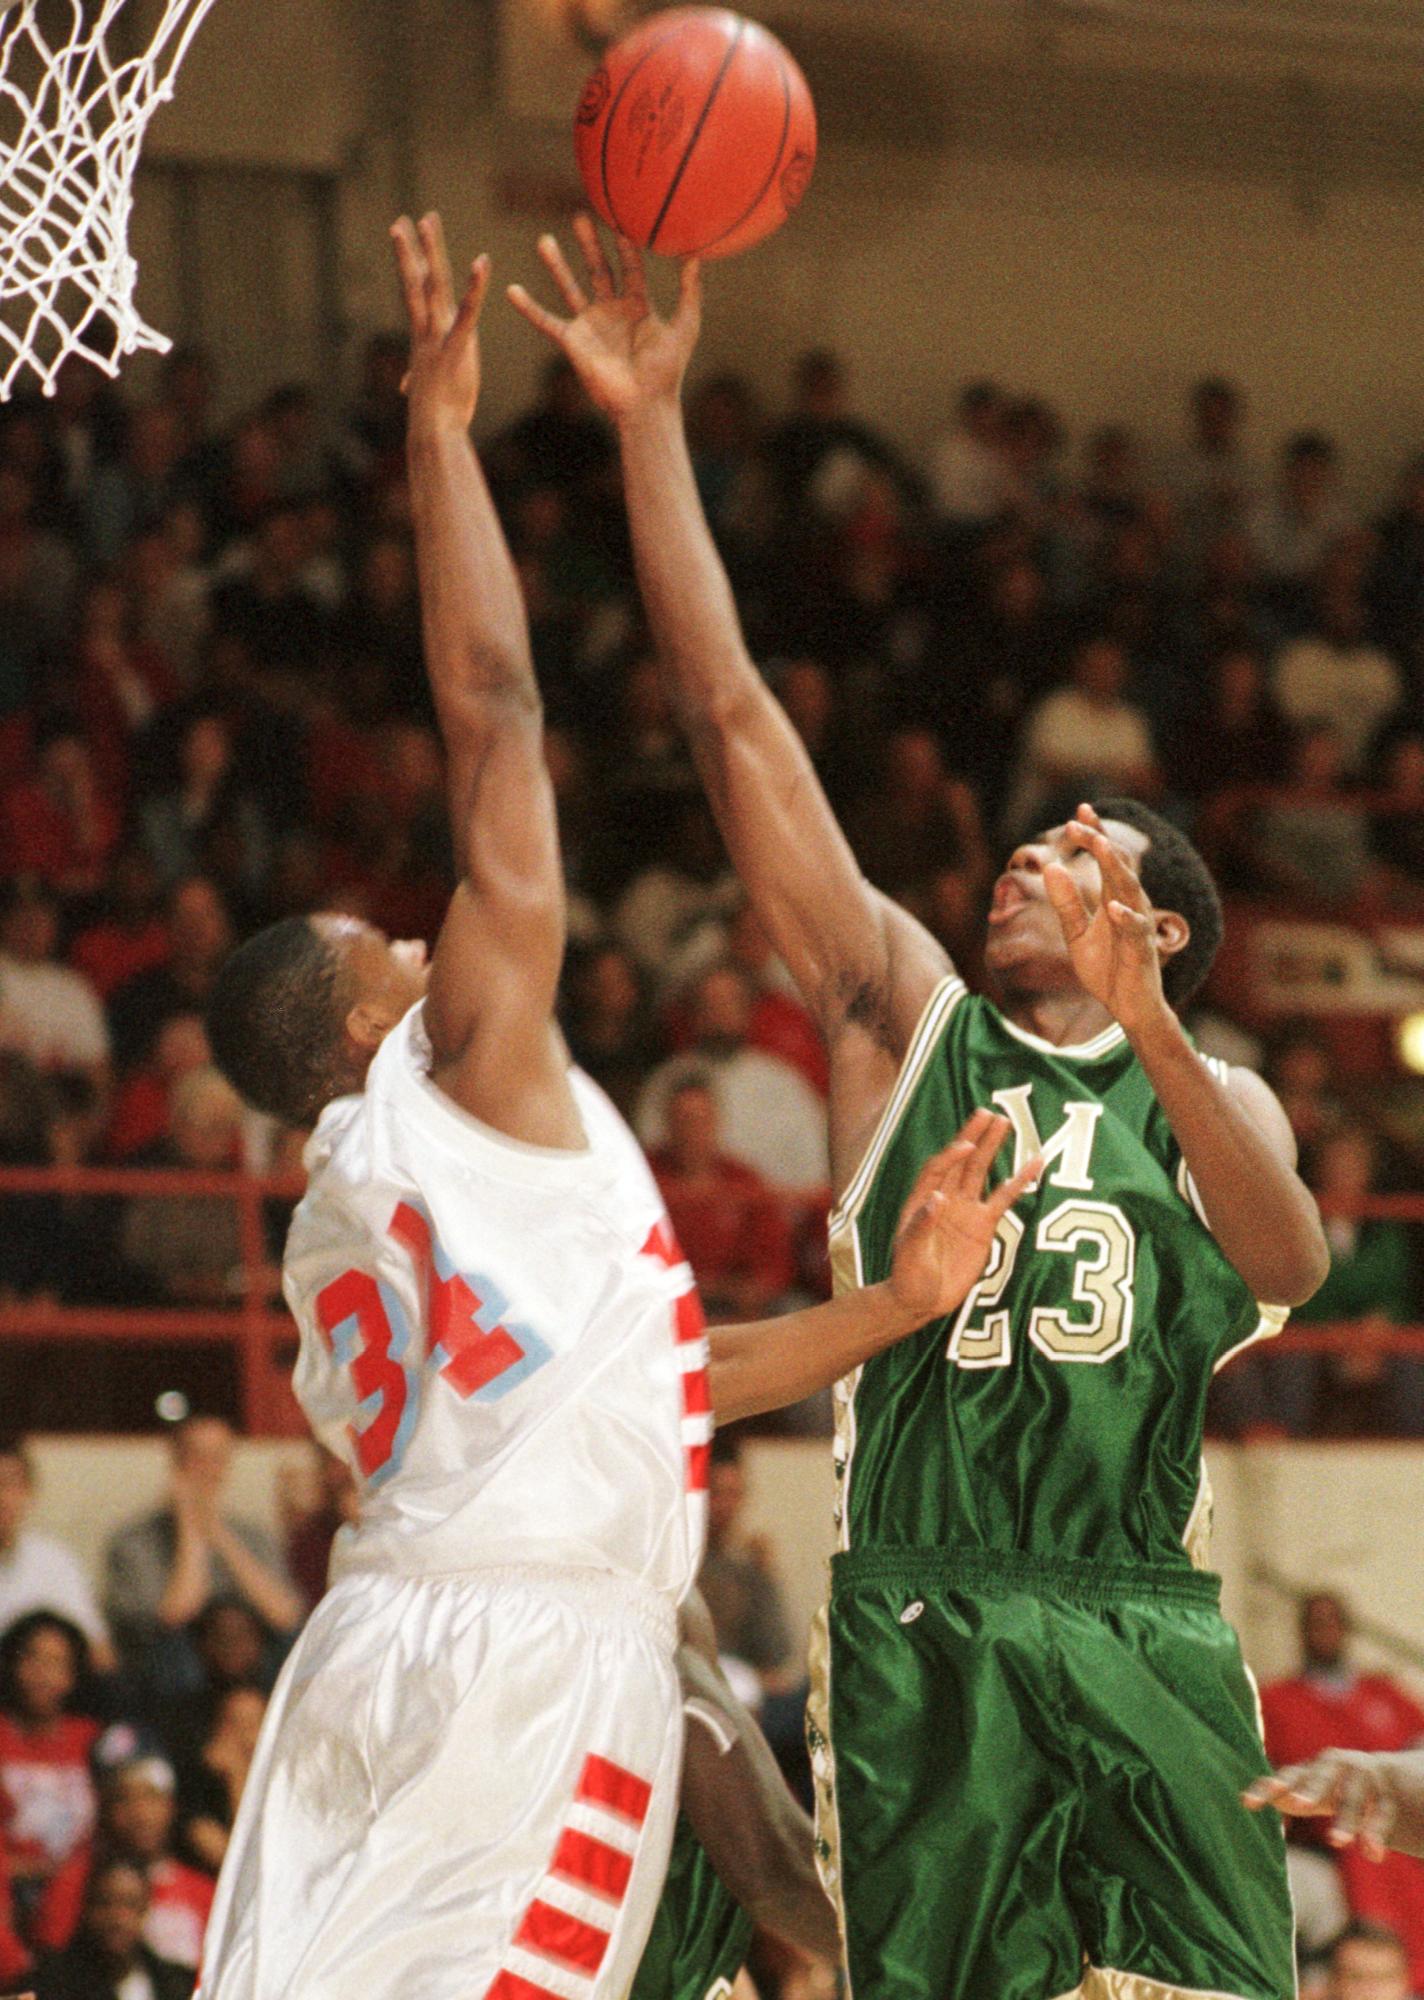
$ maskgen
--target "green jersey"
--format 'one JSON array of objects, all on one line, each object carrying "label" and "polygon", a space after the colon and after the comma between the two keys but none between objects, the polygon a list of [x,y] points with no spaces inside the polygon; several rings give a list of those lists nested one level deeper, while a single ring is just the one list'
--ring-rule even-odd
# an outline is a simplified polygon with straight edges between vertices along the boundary
[{"label": "green jersey", "polygon": [[679,1814],[667,1876],[648,1939],[630,1995],[630,2000],[726,2000],[744,1962],[754,1926],[721,1882],[685,1816]]},{"label": "green jersey", "polygon": [[[888,1276],[899,1214],[920,1169],[979,1106],[999,1110],[1012,1121],[1014,1166],[1041,1151],[1046,1165],[1039,1184],[1003,1218],[988,1268],[959,1311],[876,1357],[838,1388],[837,1457],[841,1546],[970,1547],[1070,1558],[1157,1563],[1203,1559],[1209,1502],[1200,1449],[1210,1375],[1237,1349],[1283,1325],[1285,1313],[1259,1307],[1206,1228],[1178,1146],[1146,1075],[1116,1025],[1085,1045],[1060,1049],[1010,1023],[991,1003],[950,978],[932,996],[874,1140],[832,1219],[832,1258],[839,1289]],[[1012,1172],[1007,1143],[993,1176]]]}]

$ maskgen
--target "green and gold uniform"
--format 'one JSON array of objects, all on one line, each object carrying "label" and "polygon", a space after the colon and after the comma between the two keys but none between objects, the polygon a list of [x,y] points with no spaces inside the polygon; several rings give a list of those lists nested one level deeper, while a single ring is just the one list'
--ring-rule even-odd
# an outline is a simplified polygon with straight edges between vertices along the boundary
[{"label": "green and gold uniform", "polygon": [[838,1287],[887,1277],[899,1212],[924,1161],[982,1105],[1012,1119],[1016,1163],[1043,1151],[1041,1183],[1004,1217],[987,1272],[958,1312],[875,1358],[838,1387],[839,1552],[833,1561],[828,1625],[817,1634],[811,1733],[822,1872],[843,1910],[852,2000],[1176,2000],[1290,2000],[1296,1990],[1280,1821],[1243,1810],[1239,1792],[1265,1769],[1254,1692],[1203,1561],[1210,1505],[1200,1447],[1209,1377],[1231,1353],[1284,1322],[1259,1308],[1204,1226],[1170,1125],[1120,1028],[1066,1049],[1024,1032],[952,978],[932,996],[879,1129],[831,1224]]},{"label": "green and gold uniform", "polygon": [[722,1883],[684,1815],[679,1815],[666,1881],[629,2000],[726,2000],[744,1963],[754,1926]]}]

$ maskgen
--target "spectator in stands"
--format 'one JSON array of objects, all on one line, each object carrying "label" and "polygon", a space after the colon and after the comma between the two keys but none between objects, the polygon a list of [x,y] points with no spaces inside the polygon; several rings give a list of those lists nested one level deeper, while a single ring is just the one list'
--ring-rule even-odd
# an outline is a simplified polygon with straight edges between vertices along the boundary
[{"label": "spectator in stands", "polygon": [[671,1093],[666,1112],[667,1142],[650,1159],[676,1236],[692,1268],[706,1309],[715,1317],[749,1319],[766,1316],[794,1283],[795,1265],[791,1231],[782,1204],[757,1172],[721,1152],[716,1099],[707,1080],[692,1072]]},{"label": "spectator in stands", "polygon": [[122,1075],[143,1061],[152,1049],[162,1024],[173,1015],[204,1011],[220,966],[233,944],[233,931],[228,913],[216,886],[204,876],[192,876],[176,885],[167,902],[169,952],[166,961],[132,977],[115,990],[108,1007],[116,1063]]},{"label": "spectator in stands", "polygon": [[1345,788],[1341,744],[1334,722],[1321,720],[1305,724],[1294,739],[1282,778],[1285,796],[1247,815],[1252,831],[1240,842],[1257,887],[1303,908],[1345,910],[1367,898],[1374,890],[1376,873],[1370,850],[1370,828],[1367,814]]},{"label": "spectator in stands", "polygon": [[[301,507],[275,496],[255,520],[250,540],[244,544],[245,559],[235,572],[213,586],[211,602],[214,633],[238,640],[259,667],[278,667],[309,677],[322,654],[329,627],[329,616],[303,574],[309,550]],[[281,471],[273,467],[274,482]]]},{"label": "spectator in stands", "polygon": [[[1351,1619],[1344,1601],[1332,1592],[1315,1592],[1302,1602],[1300,1630],[1303,1664],[1297,1676],[1265,1685],[1261,1692],[1267,1757],[1274,1766],[1307,1762],[1329,1747],[1379,1752],[1407,1749],[1424,1741],[1424,1707],[1385,1673],[1359,1673],[1350,1662]],[[1391,1851],[1382,1862],[1368,1861],[1356,1846],[1341,1850],[1335,1857],[1353,1914],[1390,1926],[1407,1950],[1411,1980],[1404,1992],[1424,1988],[1424,1863]],[[1310,1840],[1314,1821],[1292,1821],[1292,1838]]]},{"label": "spectator in stands", "polygon": [[52,894],[69,902],[94,895],[100,888],[120,829],[117,815],[99,786],[90,749],[76,721],[60,715],[47,722],[37,734],[37,766],[34,778],[11,789],[0,807],[0,846],[8,873],[36,876]]},{"label": "spectator in stands", "polygon": [[87,1668],[88,1641],[76,1625],[51,1611],[37,1610],[22,1617],[0,1634],[0,1821],[17,1929],[32,1945],[45,1940],[56,1878],[86,1847],[93,1829],[97,1804],[88,1759],[100,1732],[97,1722],[72,1712]]},{"label": "spectator in stands", "polygon": [[99,1776],[99,1819],[95,1850],[104,1859],[122,1860],[142,1870],[149,1890],[149,1906],[143,1928],[144,1943],[161,1957],[194,1971],[198,1965],[214,1892],[212,1877],[177,1858],[174,1849],[177,1813],[176,1776],[171,1764],[124,1724],[108,1729],[96,1747],[95,1761]]},{"label": "spectator in stands", "polygon": [[1317,1398],[1323,1386],[1337,1423],[1348,1413],[1347,1429],[1382,1429],[1386,1434],[1424,1437],[1424,1360],[1383,1351],[1390,1328],[1417,1318],[1417,1286],[1407,1230],[1398,1220],[1360,1215],[1378,1185],[1378,1145],[1367,1126],[1349,1123],[1320,1140],[1306,1177],[1318,1201],[1331,1251],[1330,1271],[1316,1295],[1294,1315],[1298,1324],[1348,1324],[1356,1335],[1348,1351],[1334,1356],[1291,1356],[1292,1368],[1315,1366]]},{"label": "spectator in stands", "polygon": [[1333,440],[1319,431],[1305,431],[1289,437],[1281,451],[1277,479],[1271,493],[1252,511],[1250,533],[1275,610],[1295,630],[1308,619],[1311,584],[1330,548],[1355,526],[1351,515],[1339,497],[1339,453]]},{"label": "spectator in stands", "polygon": [[0,1634],[13,1627],[18,1619],[45,1610],[73,1623],[86,1637],[89,1665],[99,1672],[109,1672],[116,1663],[113,1648],[89,1578],[74,1553],[62,1542],[28,1526],[37,1490],[33,1462],[23,1439],[12,1433],[0,1433]]},{"label": "spectator in stands", "polygon": [[751,984],[742,968],[728,961],[703,974],[694,991],[694,1048],[659,1065],[648,1079],[638,1101],[635,1127],[644,1146],[652,1151],[667,1143],[667,1108],[674,1092],[691,1074],[702,1078],[715,1096],[726,1153],[756,1170],[777,1189],[802,1194],[825,1187],[830,1179],[823,1104],[804,1077],[788,1064],[749,1045],[747,1037],[754,997]]},{"label": "spectator in stands", "polygon": [[1413,456],[1402,472],[1395,504],[1376,525],[1376,556],[1369,586],[1372,629],[1375,637],[1403,667],[1416,698],[1424,687],[1424,456]]},{"label": "spectator in stands", "polygon": [[[533,408],[492,441],[489,454],[492,476],[502,494],[542,487],[562,491],[588,491],[600,485],[611,461],[612,440],[606,425],[590,403],[575,371],[562,356],[555,356],[543,369],[539,399]],[[403,439],[405,411],[401,408],[401,431]],[[402,349],[402,370],[407,359]]]},{"label": "spectator in stands", "polygon": [[618,943],[605,940],[574,961],[569,968],[563,1022],[573,1057],[608,1093],[625,1117],[630,1116],[646,1077],[664,1050],[632,955]]},{"label": "spectator in stands", "polygon": [[330,1558],[334,1540],[343,1526],[356,1521],[359,1511],[359,1489],[350,1468],[334,1454],[313,1444],[314,1490],[310,1503],[294,1508],[287,1517],[286,1559],[289,1572],[308,1605],[313,1608],[327,1589]]},{"label": "spectator in stands", "polygon": [[1014,840],[1073,811],[1078,801],[1104,791],[1154,798],[1160,785],[1151,733],[1145,714],[1126,696],[1128,665],[1122,645],[1104,635],[1082,641],[1074,654],[1068,686],[1045,697],[1028,715],[1013,790],[1002,831]]},{"label": "spectator in stands", "polygon": [[193,1969],[162,1958],[144,1941],[151,1915],[151,1892],[145,1870],[126,1860],[117,1858],[99,1863],[86,1887],[80,1925],[70,1946],[45,1958],[34,1972],[33,2000],[189,2000],[193,1984]]},{"label": "spectator in stands", "polygon": [[719,1650],[754,1670],[763,1689],[770,1692],[788,1688],[798,1678],[785,1603],[772,1571],[768,1549],[762,1539],[747,1536],[739,1525],[746,1501],[746,1483],[738,1444],[719,1437],[714,1443],[710,1475],[707,1545],[698,1583],[715,1625]]},{"label": "spectator in stands", "polygon": [[258,1682],[235,1683],[215,1696],[210,1725],[195,1759],[178,1773],[178,1834],[180,1845],[201,1868],[215,1876],[221,1866],[250,1769],[268,1698]]},{"label": "spectator in stands", "polygon": [[173,787],[152,793],[139,807],[140,826],[164,892],[182,880],[204,871],[221,882],[229,896],[252,907],[260,893],[270,858],[270,838],[261,807],[235,768],[231,727],[225,714],[219,709],[197,709],[186,722],[178,748],[178,766]]},{"label": "spectator in stands", "polygon": [[137,536],[156,525],[179,492],[178,469],[183,450],[183,429],[178,412],[166,402],[138,406],[129,413],[122,453],[97,465],[82,489],[84,553],[97,568],[106,569],[116,563]]},{"label": "spectator in stands", "polygon": [[661,805],[660,839],[650,847],[651,856],[616,901],[611,928],[631,953],[641,972],[665,988],[676,988],[688,975],[725,950],[728,920],[741,901],[740,885],[731,870],[711,813],[701,799],[672,797]]},{"label": "spectator in stands", "polygon": [[198,1760],[222,1697],[233,1687],[256,1687],[265,1693],[275,1679],[281,1649],[274,1645],[269,1630],[249,1604],[236,1596],[213,1597],[187,1630],[201,1679],[191,1691],[163,1697],[152,1704],[148,1720],[153,1734],[180,1775]]},{"label": "spectator in stands", "polygon": [[1376,751],[1376,787],[1382,808],[1371,818],[1370,849],[1380,872],[1382,888],[1391,905],[1418,916],[1424,887],[1424,729],[1407,725],[1390,733]]},{"label": "spectator in stands", "polygon": [[870,784],[847,814],[846,833],[867,879],[898,901],[911,901],[935,877],[952,870],[962,876],[970,894],[981,890],[990,877],[989,855],[973,789],[947,770],[937,739],[926,730],[900,729],[891,734],[884,747],[883,769],[868,773]]},{"label": "spectator in stands", "polygon": [[1188,548],[1197,554],[1220,533],[1242,527],[1256,498],[1258,479],[1242,441],[1245,417],[1244,398],[1238,386],[1223,377],[1208,377],[1194,384],[1188,403],[1189,437],[1172,485]]},{"label": "spectator in stands", "polygon": [[1299,1150],[1307,1153],[1345,1121],[1345,1107],[1331,1086],[1336,1069],[1330,1045],[1311,1021],[1299,1020],[1285,1023],[1269,1045],[1263,1073],[1285,1109]]},{"label": "spectator in stands", "polygon": [[205,528],[200,510],[191,500],[172,504],[157,527],[138,539],[127,553],[127,569],[135,640],[158,657],[178,690],[191,690],[197,678],[200,659],[211,630],[210,578],[201,561]]},{"label": "spectator in stands", "polygon": [[[149,1278],[159,1298],[219,1304],[240,1289],[241,1232],[235,1203],[219,1194],[137,1194],[126,1205],[120,1230],[121,1249],[129,1265]],[[172,1088],[169,1131],[142,1163],[208,1173],[235,1168],[240,1162],[243,1114],[239,1098],[214,1066],[189,1071]]]},{"label": "spectator in stands", "polygon": [[148,1061],[130,1073],[116,1091],[107,1136],[107,1150],[114,1159],[149,1164],[172,1163],[172,1152],[166,1143],[173,1128],[174,1093],[184,1078],[211,1065],[211,1053],[202,1016],[196,1013],[174,1014],[162,1024]]},{"label": "spectator in stands", "polygon": [[791,412],[773,430],[766,444],[767,461],[785,519],[793,524],[807,509],[814,513],[841,513],[845,497],[870,470],[887,470],[901,478],[897,457],[886,440],[863,421],[848,414],[849,378],[844,360],[826,348],[801,353],[793,367]]},{"label": "spectator in stands", "polygon": [[102,797],[110,804],[124,800],[132,782],[143,774],[147,750],[157,724],[176,698],[179,684],[162,653],[136,635],[129,593],[117,582],[103,577],[85,592],[77,637],[75,711],[92,759],[95,781]]},{"label": "spectator in stands", "polygon": [[1384,1925],[1362,1920],[1352,1923],[1338,1939],[1330,1952],[1328,1981],[1323,1989],[1323,2000],[1409,2000],[1419,1990],[1410,1974],[1409,1956],[1399,1935]]},{"label": "spectator in stands", "polygon": [[228,1424],[214,1417],[192,1416],[171,1434],[172,1479],[169,1499],[160,1509],[117,1532],[106,1553],[106,1608],[121,1656],[137,1675],[161,1690],[178,1692],[201,1685],[201,1668],[184,1630],[214,1597],[238,1596],[255,1610],[271,1634],[289,1639],[301,1622],[302,1608],[275,1543],[262,1527],[223,1512],[222,1500],[231,1472],[233,1436]]},{"label": "spectator in stands", "polygon": [[1364,770],[1367,754],[1379,730],[1399,709],[1405,686],[1394,660],[1366,638],[1366,609],[1351,578],[1343,576],[1322,586],[1313,627],[1283,648],[1274,667],[1274,689],[1283,715],[1298,728],[1319,720],[1328,721],[1338,733],[1344,770],[1354,777]]},{"label": "spectator in stands", "polygon": [[1197,692],[1189,712],[1183,714],[1171,740],[1166,759],[1168,782],[1195,803],[1215,801],[1234,788],[1279,784],[1286,765],[1291,733],[1271,695],[1263,652],[1249,641],[1239,641],[1223,650],[1209,668],[1206,688]]},{"label": "spectator in stands", "polygon": [[984,527],[1016,509],[1023,495],[1005,456],[1003,432],[1007,406],[1002,390],[989,381],[977,381],[966,385],[959,395],[955,424],[933,446],[930,463],[930,488],[938,514],[948,524],[960,530]]},{"label": "spectator in stands", "polygon": [[65,541],[38,523],[34,479],[12,459],[0,463],[0,614],[0,625],[33,668],[59,654],[72,616],[77,569],[74,553]]},{"label": "spectator in stands", "polygon": [[52,893],[34,878],[19,877],[0,885],[0,1049],[20,1054],[42,1071],[76,1070],[88,1076],[102,1093],[108,1089],[110,1036],[98,998],[83,976],[58,961],[60,913]]},{"label": "spectator in stands", "polygon": [[135,840],[123,846],[113,855],[101,902],[91,923],[75,937],[68,954],[70,964],[91,986],[104,1004],[125,981],[162,963],[168,956],[170,938],[158,905],[157,885],[152,863],[143,846]]}]

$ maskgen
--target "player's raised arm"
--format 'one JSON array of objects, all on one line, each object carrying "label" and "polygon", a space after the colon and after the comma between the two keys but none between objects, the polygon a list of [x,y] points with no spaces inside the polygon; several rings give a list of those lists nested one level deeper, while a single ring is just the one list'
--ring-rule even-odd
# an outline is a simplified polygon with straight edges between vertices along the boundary
[{"label": "player's raised arm", "polygon": [[956,1310],[984,1272],[1001,1217],[1042,1172],[1042,1159],[1035,1155],[1011,1178],[985,1194],[986,1176],[1012,1128],[1006,1118],[980,1109],[968,1121],[954,1142],[925,1165],[902,1211],[891,1274],[885,1282],[848,1291],[828,1303],[768,1320],[709,1329],[711,1397],[717,1422],[725,1423],[797,1402],[823,1388],[919,1328]]},{"label": "player's raised arm", "polygon": [[638,252],[620,239],[621,277],[615,282],[592,221],[581,216],[575,225],[587,268],[587,294],[549,236],[538,247],[570,317],[560,319],[515,286],[509,295],[522,313],[567,354],[592,398],[617,425],[639,581],[647,616],[730,853],[760,917],[828,1038],[833,1040],[848,1017],[865,1022],[898,1062],[927,998],[949,964],[938,944],[868,886],[835,819],[805,749],[747,653],[729,583],[702,512],[685,436],[679,392],[700,325],[700,275],[695,261],[683,265],[677,311],[666,321],[653,310]]},{"label": "player's raised arm", "polygon": [[518,580],[469,434],[480,387],[478,324],[489,275],[488,258],[478,258],[457,306],[439,217],[431,214],[415,226],[403,217],[391,230],[411,329],[408,455],[427,669],[449,763],[451,816],[459,883],[433,962],[426,1016],[437,1064],[458,1065],[466,1058],[476,1026],[497,1024],[505,1062],[518,1089],[521,1057],[540,1067],[549,1061],[552,1004],[564,945],[564,893],[551,786],[543,759],[542,714]]},{"label": "player's raised arm", "polygon": [[1059,919],[1075,971],[1084,989],[1113,1015],[1125,1032],[1167,1116],[1218,1245],[1259,1301],[1282,1306],[1298,1305],[1313,1295],[1329,1270],[1329,1255],[1315,1201],[1295,1170],[1295,1142],[1284,1113],[1268,1086],[1248,1071],[1233,1069],[1229,1086],[1217,1081],[1195,1050],[1163,994],[1160,925],[1182,925],[1181,917],[1155,912],[1139,879],[1091,806],[1084,804],[1066,830],[1069,842],[1097,859],[1102,891],[1091,908],[1061,861],[1044,868],[1044,884]]},{"label": "player's raised arm", "polygon": [[732,1690],[719,1666],[715,1634],[705,1603],[695,1590],[682,1605],[678,1664],[688,1716],[684,1755],[682,1805],[722,1884],[750,1918],[803,1949],[833,1962],[840,1956],[835,1914],[817,1878],[812,1823],[790,1792],[761,1730]]}]

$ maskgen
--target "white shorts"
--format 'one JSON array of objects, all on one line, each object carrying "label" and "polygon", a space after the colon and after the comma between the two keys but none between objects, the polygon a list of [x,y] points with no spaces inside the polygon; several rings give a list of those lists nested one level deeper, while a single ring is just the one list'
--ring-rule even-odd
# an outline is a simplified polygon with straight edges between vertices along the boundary
[{"label": "white shorts", "polygon": [[283,1669],[271,1702],[217,1889],[196,2000],[617,2000],[631,1985],[662,1887],[676,1812],[681,1760],[681,1705],[674,1663],[675,1615],[667,1600],[615,1577],[580,1571],[521,1569],[421,1578],[356,1573],[340,1578],[317,1608]]}]

